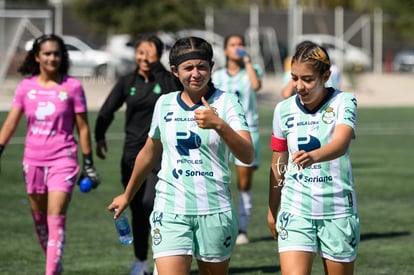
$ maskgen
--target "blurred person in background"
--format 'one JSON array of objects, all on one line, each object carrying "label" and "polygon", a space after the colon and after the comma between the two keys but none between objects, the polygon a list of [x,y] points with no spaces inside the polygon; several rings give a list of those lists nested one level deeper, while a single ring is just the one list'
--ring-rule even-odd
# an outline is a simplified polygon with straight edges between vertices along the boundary
[{"label": "blurred person in background", "polygon": [[259,66],[252,63],[247,51],[246,52],[244,37],[241,35],[233,34],[225,37],[224,50],[226,57],[226,67],[219,69],[212,74],[213,82],[216,87],[224,91],[236,94],[243,107],[251,136],[253,141],[255,152],[255,158],[253,162],[249,163],[244,163],[237,159],[233,159],[237,170],[237,186],[239,191],[239,195],[238,199],[239,203],[238,209],[239,227],[239,232],[236,244],[244,244],[248,243],[247,232],[253,205],[252,191],[253,177],[254,171],[258,168],[260,159],[260,144],[259,121],[259,115],[257,105],[257,97],[256,93],[261,89],[263,73]]},{"label": "blurred person in background", "polygon": [[[121,162],[121,182],[125,189],[130,179],[136,157],[143,147],[147,138],[156,101],[162,95],[177,89],[173,76],[170,71],[167,71],[160,61],[163,51],[164,44],[157,36],[150,34],[145,34],[138,39],[135,45],[135,54],[136,70],[120,78],[114,86],[100,110],[97,118],[95,127],[96,153],[99,158],[105,159],[108,146],[105,135],[114,118],[114,114],[126,103],[125,118],[125,137]],[[158,180],[157,174],[160,168],[161,157],[144,182],[142,187],[132,200],[130,206],[132,217],[131,223],[134,240],[133,245],[136,259],[132,266],[130,274],[135,275],[150,274],[147,258],[148,251],[149,229],[150,231],[149,217],[152,210],[155,196],[155,185]]]},{"label": "blurred person in background", "polygon": [[62,257],[65,241],[67,212],[79,170],[78,159],[78,145],[73,132],[75,126],[77,130],[83,156],[83,164],[82,175],[90,178],[95,189],[99,183],[99,177],[93,165],[90,133],[87,117],[87,108],[85,94],[80,81],[68,75],[69,61],[67,50],[63,41],[59,36],[51,34],[41,36],[34,40],[33,44],[19,70],[23,75],[29,75],[18,84],[11,108],[0,132],[0,155],[14,133],[23,114],[26,116],[27,128],[23,160],[23,172],[36,232],[40,244],[46,255],[46,262],[45,275],[54,275],[62,273]]}]

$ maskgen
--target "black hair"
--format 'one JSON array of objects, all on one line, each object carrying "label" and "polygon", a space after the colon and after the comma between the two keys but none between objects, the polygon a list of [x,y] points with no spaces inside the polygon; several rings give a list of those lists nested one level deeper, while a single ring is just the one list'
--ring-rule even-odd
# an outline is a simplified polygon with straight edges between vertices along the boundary
[{"label": "black hair", "polygon": [[135,43],[135,49],[143,42],[150,42],[154,44],[155,45],[158,59],[160,59],[162,55],[164,46],[164,44],[159,37],[153,34],[144,34],[140,36],[139,36],[136,42]]},{"label": "black hair", "polygon": [[[244,46],[246,45],[244,36],[240,34],[231,34],[227,36],[226,36],[224,40],[223,48],[224,48],[225,50],[228,45],[230,39],[235,37],[241,39],[243,47]],[[238,63],[241,68],[245,68],[245,62],[244,64],[243,60],[239,60]],[[226,54],[226,68],[228,65],[228,57]]]},{"label": "black hair", "polygon": [[198,53],[204,56],[205,60],[213,64],[213,52],[211,44],[202,38],[198,37],[186,37],[177,40],[174,44],[170,51],[169,60],[170,64],[173,65],[178,66],[179,64],[180,57],[186,54],[191,52]]},{"label": "black hair", "polygon": [[331,64],[329,56],[326,50],[321,46],[311,41],[305,40],[297,45],[296,48],[295,53],[292,58],[291,63],[292,64],[295,62],[306,62],[310,63],[315,70],[319,72],[320,75],[323,75],[326,71],[330,70]]},{"label": "black hair", "polygon": [[28,52],[22,65],[18,68],[18,72],[24,75],[36,75],[40,74],[40,70],[38,62],[36,62],[36,56],[40,53],[41,45],[47,41],[54,41],[58,43],[61,53],[61,63],[58,72],[63,75],[67,75],[70,67],[69,55],[67,51],[66,47],[62,38],[54,34],[44,34],[34,40],[32,47]]},{"label": "black hair", "polygon": [[[143,35],[139,36],[134,45],[134,49],[136,50],[142,42],[149,42],[154,44],[156,48],[157,56],[157,57],[159,61],[161,57],[163,52],[164,44],[159,37],[153,34],[141,34]],[[138,76],[139,68],[138,64],[137,63],[135,68],[133,76],[130,83],[130,87],[133,87],[136,80]]]},{"label": "black hair", "polygon": [[[182,63],[184,59],[183,60],[184,56],[194,56],[194,59],[199,58],[203,59],[209,62],[212,67],[214,63],[213,60],[213,52],[211,44],[202,38],[198,37],[185,37],[177,40],[172,47],[170,51],[169,58],[170,65],[178,67],[178,65]],[[178,88],[182,91],[183,86],[177,77],[175,77],[175,81]],[[214,87],[214,86],[210,77],[209,85],[210,89]]]},{"label": "black hair", "polygon": [[229,40],[234,37],[240,38],[242,41],[243,46],[245,46],[246,45],[244,36],[240,34],[232,34],[227,36],[226,36],[224,41],[223,48],[225,49],[227,46]]}]

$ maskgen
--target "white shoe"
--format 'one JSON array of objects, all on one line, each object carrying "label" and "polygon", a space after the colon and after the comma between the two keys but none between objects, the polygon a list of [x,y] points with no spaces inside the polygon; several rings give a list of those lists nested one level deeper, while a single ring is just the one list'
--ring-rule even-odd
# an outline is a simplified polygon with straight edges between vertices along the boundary
[{"label": "white shoe", "polygon": [[244,233],[239,233],[237,237],[236,242],[237,245],[241,245],[249,243],[249,240],[246,234]]},{"label": "white shoe", "polygon": [[131,268],[131,270],[130,275],[145,275],[150,274],[149,270],[148,261],[146,260],[144,261],[136,260],[133,264]]}]

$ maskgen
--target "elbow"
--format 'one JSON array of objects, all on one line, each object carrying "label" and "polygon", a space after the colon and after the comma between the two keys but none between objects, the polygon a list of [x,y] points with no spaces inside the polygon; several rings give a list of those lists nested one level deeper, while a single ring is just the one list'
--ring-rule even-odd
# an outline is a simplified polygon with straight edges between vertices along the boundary
[{"label": "elbow", "polygon": [[246,153],[244,157],[242,158],[244,159],[240,159],[243,163],[250,164],[254,161],[255,157],[255,153],[253,147],[250,147],[252,148],[248,148],[250,149],[245,151]]},{"label": "elbow", "polygon": [[346,154],[347,152],[347,148],[341,148],[337,153],[337,157],[340,157]]},{"label": "elbow", "polygon": [[337,150],[334,150],[336,151],[330,153],[329,155],[325,156],[315,157],[315,162],[319,162],[330,161],[341,157],[347,153],[347,149],[345,148],[341,148]]},{"label": "elbow", "polygon": [[258,83],[252,86],[252,89],[256,92],[258,92],[261,88],[262,86],[260,82],[258,82]]},{"label": "elbow", "polygon": [[346,142],[342,144],[341,143],[341,147],[340,145],[339,147],[336,153],[337,153],[337,157],[340,157],[346,154],[348,150],[350,142]]}]

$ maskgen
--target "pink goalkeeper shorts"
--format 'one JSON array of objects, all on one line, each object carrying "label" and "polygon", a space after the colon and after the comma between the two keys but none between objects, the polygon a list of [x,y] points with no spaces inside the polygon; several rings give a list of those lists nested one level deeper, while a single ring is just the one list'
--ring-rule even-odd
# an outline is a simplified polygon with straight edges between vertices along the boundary
[{"label": "pink goalkeeper shorts", "polygon": [[45,167],[37,166],[32,166],[26,163],[23,163],[23,171],[25,179],[26,185],[26,189],[28,194],[44,194],[50,191],[62,191],[68,193],[72,193],[74,187],[76,182],[79,170],[79,166],[75,164],[52,166]]}]

